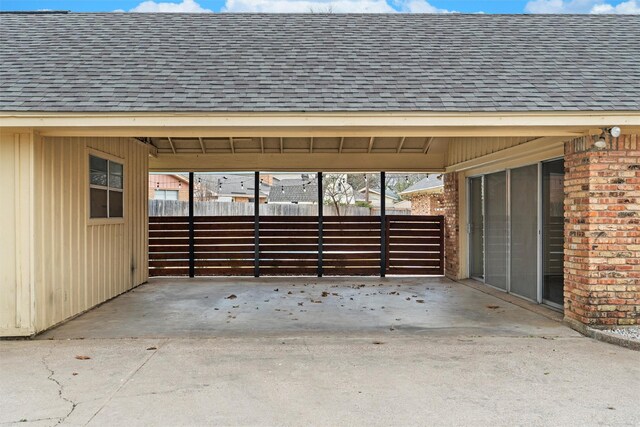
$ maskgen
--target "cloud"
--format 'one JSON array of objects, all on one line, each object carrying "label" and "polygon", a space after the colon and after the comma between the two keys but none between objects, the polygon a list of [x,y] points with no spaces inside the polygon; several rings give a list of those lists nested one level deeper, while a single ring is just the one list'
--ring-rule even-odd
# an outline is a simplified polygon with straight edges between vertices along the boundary
[{"label": "cloud", "polygon": [[640,14],[640,4],[638,0],[627,0],[615,6],[603,0],[532,0],[527,3],[524,10],[529,13],[540,14],[560,14],[573,13],[577,14],[590,13],[631,14]]},{"label": "cloud", "polygon": [[344,13],[392,13],[396,12],[417,13],[445,13],[450,11],[436,8],[425,0],[392,0],[392,4],[386,0],[227,0],[222,10],[224,12],[262,12],[285,13],[323,12]]},{"label": "cloud", "polygon": [[640,14],[640,3],[636,0],[630,0],[621,3],[615,6],[608,4],[602,4],[596,5],[592,8],[591,13],[621,14]]},{"label": "cloud", "polygon": [[[226,0],[221,12],[252,12],[275,13],[307,13],[311,12],[320,13],[394,13],[398,12],[411,13],[450,13],[450,11],[434,7],[426,0]],[[129,12],[169,12],[200,13],[213,12],[212,10],[204,8],[195,0],[183,0],[179,3],[169,2],[159,2],[148,0],[129,10]],[[119,9],[114,12],[125,12]]]},{"label": "cloud", "polygon": [[364,12],[375,13],[387,13],[396,11],[384,0],[227,0],[222,10],[224,12],[256,12],[289,13],[324,12],[343,13]]},{"label": "cloud", "polygon": [[129,12],[147,12],[176,13],[210,13],[214,11],[202,7],[194,0],[184,0],[180,3],[166,2],[157,2],[149,0],[150,1],[144,1],[134,8],[129,10]]}]

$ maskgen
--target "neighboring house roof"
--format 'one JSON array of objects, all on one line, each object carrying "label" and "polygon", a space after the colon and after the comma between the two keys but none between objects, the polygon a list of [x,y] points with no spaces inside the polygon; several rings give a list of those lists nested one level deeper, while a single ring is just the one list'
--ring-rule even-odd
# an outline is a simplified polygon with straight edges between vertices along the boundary
[{"label": "neighboring house roof", "polygon": [[393,205],[394,208],[399,209],[411,209],[412,205],[411,201],[409,200],[403,200],[399,202],[398,202]]},{"label": "neighboring house roof", "polygon": [[444,186],[443,182],[439,175],[435,174],[431,174],[412,185],[400,193],[400,195],[406,197],[410,197],[417,194],[428,192],[433,192],[442,190]]},{"label": "neighboring house roof", "polygon": [[188,176],[186,177],[179,174],[163,173],[150,173],[149,176],[149,180],[152,181],[152,178],[156,176],[169,176],[173,177],[182,182],[187,183],[189,182]]},{"label": "neighboring house roof", "polygon": [[[388,188],[387,188],[385,192],[385,198],[396,200],[399,200],[400,198],[394,191]],[[380,195],[380,190],[379,186],[374,188],[369,188],[369,192],[375,194]],[[362,194],[366,194],[366,188],[361,188],[361,189],[357,191]]]},{"label": "neighboring house roof", "polygon": [[234,112],[413,111],[436,112],[640,111],[640,16],[598,15],[384,14],[147,14],[125,13],[0,13],[0,111],[97,112]]},{"label": "neighboring house roof", "polygon": [[[210,190],[216,195],[220,197],[245,197],[254,198],[254,176],[252,175],[210,175],[203,174],[195,177],[196,181],[200,180],[207,183]],[[266,197],[269,195],[270,187],[265,184],[261,184],[260,189],[260,197]]]},{"label": "neighboring house roof", "polygon": [[290,179],[282,179],[274,182],[270,192],[268,201],[275,203],[317,203],[318,199],[318,187],[316,179],[308,179],[292,178]]}]

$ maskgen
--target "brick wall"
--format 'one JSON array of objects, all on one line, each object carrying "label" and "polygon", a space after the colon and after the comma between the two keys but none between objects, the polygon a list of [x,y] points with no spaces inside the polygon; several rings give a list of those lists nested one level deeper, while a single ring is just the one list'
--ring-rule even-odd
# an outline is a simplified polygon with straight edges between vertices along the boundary
[{"label": "brick wall", "polygon": [[444,210],[443,204],[444,200],[444,195],[441,193],[425,193],[416,195],[411,198],[411,211],[412,215],[444,215]]},{"label": "brick wall", "polygon": [[630,135],[607,139],[608,147],[600,151],[593,147],[594,137],[581,138],[565,144],[565,255],[564,276],[565,316],[575,321],[595,326],[640,324],[640,135]]},{"label": "brick wall", "polygon": [[459,265],[460,261],[459,254],[459,181],[457,173],[449,173],[444,175],[444,183],[443,206],[445,218],[445,276],[455,280],[459,279]]}]

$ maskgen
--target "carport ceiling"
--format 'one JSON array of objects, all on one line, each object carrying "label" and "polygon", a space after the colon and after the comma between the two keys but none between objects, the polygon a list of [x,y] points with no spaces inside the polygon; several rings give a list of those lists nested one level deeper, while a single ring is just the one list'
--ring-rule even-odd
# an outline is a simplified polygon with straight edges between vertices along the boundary
[{"label": "carport ceiling", "polygon": [[447,138],[421,137],[372,137],[227,137],[213,137],[187,138],[183,137],[139,138],[156,147],[158,154],[216,154],[223,153],[227,154],[246,153],[403,153],[419,153],[426,154],[434,147]]}]

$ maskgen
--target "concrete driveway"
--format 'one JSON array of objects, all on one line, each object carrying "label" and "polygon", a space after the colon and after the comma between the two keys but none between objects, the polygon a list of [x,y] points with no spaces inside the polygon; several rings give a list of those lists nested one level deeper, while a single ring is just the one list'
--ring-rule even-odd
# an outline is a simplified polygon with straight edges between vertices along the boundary
[{"label": "concrete driveway", "polygon": [[[207,283],[170,293],[172,282],[158,282],[121,297],[47,334],[46,340],[0,342],[0,424],[33,425],[333,425],[640,425],[637,391],[640,383],[640,353],[581,337],[558,322],[469,287],[442,280],[389,280],[351,281],[351,286],[329,279],[318,282],[314,279],[306,285],[309,299],[324,298],[322,303],[308,303],[316,311],[289,315],[270,306],[272,295],[300,288],[299,281],[276,280],[243,290],[228,284],[213,290]],[[199,327],[182,337],[186,323],[171,304],[158,314],[141,312],[154,321],[134,320],[145,338],[117,336],[125,320],[106,321],[109,313],[120,313],[130,304],[145,307],[144,299],[154,300],[156,310],[168,296],[182,293],[189,303],[180,303],[192,308],[194,301],[214,299],[204,306],[225,308],[223,326],[214,330],[206,312],[194,310],[190,317]],[[347,301],[358,301],[357,292],[363,292],[361,302],[367,304],[337,318],[330,299],[343,297],[342,309],[349,308]],[[279,310],[309,306],[303,301],[282,299]],[[273,308],[267,315],[248,316],[252,311],[241,303],[251,295],[254,312]],[[254,308],[256,293],[271,296]],[[439,322],[434,310],[449,318]],[[224,299],[233,288],[236,299]],[[226,323],[227,310],[236,316]],[[129,301],[136,293],[145,297]],[[270,316],[277,320],[262,325]],[[306,323],[307,329],[291,326]]]}]

